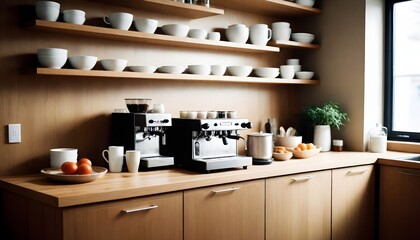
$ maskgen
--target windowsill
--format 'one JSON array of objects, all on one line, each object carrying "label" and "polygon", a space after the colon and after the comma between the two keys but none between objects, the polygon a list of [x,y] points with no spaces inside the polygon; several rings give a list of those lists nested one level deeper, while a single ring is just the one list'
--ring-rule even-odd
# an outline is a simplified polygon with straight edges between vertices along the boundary
[{"label": "windowsill", "polygon": [[391,151],[409,152],[412,153],[420,153],[420,143],[409,142],[395,141],[388,141],[387,144],[387,149]]}]

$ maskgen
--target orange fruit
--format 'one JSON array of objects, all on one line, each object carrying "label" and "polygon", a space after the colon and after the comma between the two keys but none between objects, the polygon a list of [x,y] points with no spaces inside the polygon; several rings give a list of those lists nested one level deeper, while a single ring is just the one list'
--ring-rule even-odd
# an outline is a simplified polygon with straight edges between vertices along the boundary
[{"label": "orange fruit", "polygon": [[301,143],[297,146],[302,150],[307,150],[307,145],[305,143]]},{"label": "orange fruit", "polygon": [[79,165],[77,171],[78,174],[81,175],[91,174],[92,172],[92,168],[89,164],[85,163],[83,163]]},{"label": "orange fruit", "polygon": [[76,174],[78,170],[78,165],[74,162],[66,162],[62,164],[61,169],[64,174]]},{"label": "orange fruit", "polygon": [[92,162],[87,158],[81,158],[78,162],[77,164],[79,165],[85,163],[91,166],[92,166]]},{"label": "orange fruit", "polygon": [[294,150],[299,151],[303,150],[298,146],[299,147],[295,147]]},{"label": "orange fruit", "polygon": [[307,149],[309,150],[317,148],[316,147],[313,143],[309,143],[305,145],[307,145]]}]

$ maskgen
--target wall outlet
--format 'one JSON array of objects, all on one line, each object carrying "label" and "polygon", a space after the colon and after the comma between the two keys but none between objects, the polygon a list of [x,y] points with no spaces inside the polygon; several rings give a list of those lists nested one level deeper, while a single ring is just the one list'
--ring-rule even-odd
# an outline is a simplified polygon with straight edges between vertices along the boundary
[{"label": "wall outlet", "polygon": [[21,124],[9,124],[8,127],[8,142],[11,143],[20,143],[21,141]]}]

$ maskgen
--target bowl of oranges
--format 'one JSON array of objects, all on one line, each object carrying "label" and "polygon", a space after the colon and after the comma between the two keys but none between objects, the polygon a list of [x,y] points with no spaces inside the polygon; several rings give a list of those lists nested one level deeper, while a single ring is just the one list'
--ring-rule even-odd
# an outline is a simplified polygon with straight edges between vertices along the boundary
[{"label": "bowl of oranges", "polygon": [[91,161],[87,158],[81,158],[77,163],[73,162],[64,162],[60,168],[46,168],[41,170],[41,173],[51,180],[69,183],[81,183],[90,182],[95,180],[100,177],[104,176],[108,169],[102,167],[96,166],[92,166]]},{"label": "bowl of oranges", "polygon": [[275,160],[284,161],[289,160],[293,155],[293,153],[287,150],[286,147],[282,146],[275,146],[273,149],[273,156]]},{"label": "bowl of oranges", "polygon": [[321,151],[321,147],[318,147],[316,146],[312,143],[300,143],[299,145],[294,148],[286,148],[293,153],[293,157],[296,158],[301,158],[301,159],[313,157]]}]

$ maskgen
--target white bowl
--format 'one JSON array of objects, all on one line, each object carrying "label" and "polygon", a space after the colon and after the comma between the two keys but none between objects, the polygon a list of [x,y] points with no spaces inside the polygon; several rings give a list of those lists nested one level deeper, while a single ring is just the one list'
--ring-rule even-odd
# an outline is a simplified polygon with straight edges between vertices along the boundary
[{"label": "white bowl", "polygon": [[287,65],[299,65],[299,61],[301,60],[297,59],[287,59]]},{"label": "white bowl", "polygon": [[134,22],[135,28],[140,32],[148,33],[152,34],[156,31],[158,24],[158,20],[145,18],[138,18],[134,20]]},{"label": "white bowl", "polygon": [[228,73],[233,76],[244,77],[245,77],[249,76],[252,71],[252,66],[228,66],[227,69]]},{"label": "white bowl", "polygon": [[249,37],[249,28],[242,24],[233,24],[235,25],[231,25],[227,28],[225,33],[228,40],[228,41],[232,42],[245,44],[247,41]]},{"label": "white bowl", "polygon": [[314,75],[314,72],[310,71],[299,71],[297,72],[296,73],[296,77],[299,79],[307,80],[311,79]]},{"label": "white bowl", "polygon": [[313,34],[307,33],[292,33],[292,37],[291,35],[292,40],[303,43],[311,43],[314,39],[315,38]]},{"label": "white bowl", "polygon": [[209,65],[189,65],[187,70],[188,70],[189,73],[203,75],[209,75],[211,71],[211,69]]},{"label": "white bowl", "polygon": [[227,67],[224,65],[212,65],[211,68],[211,74],[217,76],[223,76],[225,74]]},{"label": "white bowl", "polygon": [[296,0],[296,3],[299,4],[306,6],[312,7],[314,5],[315,1],[316,0]]},{"label": "white bowl", "polygon": [[283,146],[289,148],[293,148],[297,146],[301,143],[302,143],[302,136],[292,136],[282,137],[278,135],[277,135],[275,143],[276,146]]},{"label": "white bowl", "polygon": [[130,66],[128,67],[131,71],[135,72],[152,73],[154,73],[156,71],[157,67],[153,66]]},{"label": "white bowl", "polygon": [[91,70],[95,65],[97,61],[97,57],[93,56],[72,56],[68,58],[70,63],[71,64],[73,68],[77,69],[86,70]]},{"label": "white bowl", "polygon": [[279,68],[276,68],[264,67],[262,68],[254,68],[254,74],[259,77],[270,78],[276,78],[280,73]]},{"label": "white bowl", "polygon": [[189,27],[189,26],[182,24],[166,24],[168,25],[163,25],[161,28],[164,34],[180,37],[185,37],[188,35]]},{"label": "white bowl", "polygon": [[127,64],[127,60],[123,59],[104,59],[100,61],[102,66],[105,70],[121,72],[124,70]]},{"label": "white bowl", "polygon": [[51,21],[57,21],[60,11],[60,4],[56,2],[50,1],[40,1],[36,2],[35,11],[36,9],[36,15],[39,19]]},{"label": "white bowl", "polygon": [[156,69],[158,70],[158,71],[162,73],[177,74],[181,74],[185,71],[186,67],[184,66],[162,66]]},{"label": "white bowl", "polygon": [[190,29],[188,33],[188,37],[193,38],[202,39],[206,39],[207,33],[207,31],[202,29]]},{"label": "white bowl", "polygon": [[63,20],[68,23],[80,25],[83,25],[86,19],[85,16],[85,12],[81,10],[78,10],[73,9],[69,10],[64,10],[63,13]]},{"label": "white bowl", "polygon": [[65,49],[55,48],[42,48],[37,50],[37,57],[40,64],[44,67],[58,69],[62,68],[65,64],[67,60],[67,52],[69,52]]}]

